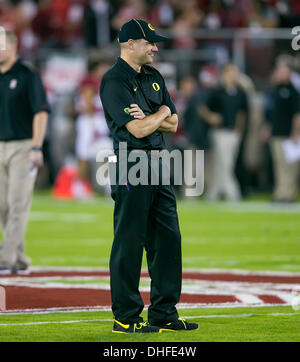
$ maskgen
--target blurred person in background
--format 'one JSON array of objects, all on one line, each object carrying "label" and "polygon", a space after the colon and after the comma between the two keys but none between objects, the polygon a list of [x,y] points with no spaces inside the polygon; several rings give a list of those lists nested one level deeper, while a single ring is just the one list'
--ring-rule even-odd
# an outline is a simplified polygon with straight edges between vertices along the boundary
[{"label": "blurred person in background", "polygon": [[178,87],[178,91],[171,93],[171,98],[173,98],[176,109],[177,109],[179,121],[176,133],[174,134],[166,135],[171,141],[171,148],[175,149],[173,148],[184,150],[188,145],[188,140],[185,133],[183,120],[186,110],[191,98],[194,95],[198,88],[198,85],[195,77],[189,76],[183,76],[179,81]]},{"label": "blurred person in background", "polygon": [[34,34],[32,30],[31,23],[36,14],[37,9],[36,2],[29,0],[25,1],[15,0],[13,1],[8,1],[0,2],[1,9],[0,7],[0,22],[1,26],[8,30],[12,31],[17,36],[18,40],[18,49],[24,58],[25,53],[27,58],[32,58],[32,52],[37,49],[38,41]]},{"label": "blurred person in background", "polygon": [[[209,150],[210,146],[209,137],[209,124],[204,119],[201,114],[201,107],[205,105],[211,93],[217,84],[218,76],[218,69],[213,65],[205,65],[200,69],[199,76],[199,80],[200,86],[188,101],[183,117],[184,123],[184,130],[189,142],[188,148],[201,150],[205,150],[204,158],[205,156],[205,184],[208,184],[211,171],[209,162],[210,156]],[[189,171],[194,166],[189,165]]]},{"label": "blurred person in background", "polygon": [[291,74],[290,75],[290,81],[300,94],[300,76],[299,72],[300,68],[299,63],[299,59],[288,54],[282,54],[277,57],[276,62],[276,66],[283,65],[287,65],[290,69]]},{"label": "blurred person in background", "polygon": [[0,50],[0,171],[0,222],[2,229],[3,240],[0,251],[0,272],[7,273],[27,270],[31,260],[25,256],[25,233],[37,169],[43,165],[43,159],[42,146],[47,125],[49,108],[40,76],[36,71],[21,62],[17,55],[17,37],[11,32],[5,31],[5,50]]},{"label": "blurred person in background", "polygon": [[151,11],[150,18],[151,16],[151,22],[154,27],[167,28],[171,26],[174,21],[175,14],[176,10],[175,4],[176,0],[158,0],[154,5]]},{"label": "blurred person in background", "polygon": [[75,48],[82,47],[83,43],[83,26],[84,10],[85,0],[43,0],[43,1],[38,2],[37,12],[32,20],[32,27],[35,34],[39,40],[42,47],[69,48]]},{"label": "blurred person in background", "polygon": [[149,19],[149,8],[146,0],[123,0],[122,2],[121,0],[118,10],[114,16],[112,17],[111,22],[112,28],[117,32],[119,31],[123,24],[133,18],[137,18],[136,19],[140,18]]},{"label": "blurred person in background", "polygon": [[84,12],[84,28],[85,44],[89,47],[102,47],[108,45],[112,39],[111,35],[110,22],[111,13],[114,8],[114,1],[102,0],[92,0],[87,2]]},{"label": "blurred person in background", "polygon": [[[198,89],[196,78],[188,75],[181,78],[178,85],[178,90],[173,93],[170,98],[174,100],[174,104],[176,108],[179,120],[177,130],[174,134],[165,134],[165,140],[167,149],[174,149],[182,151],[189,148],[189,143],[188,138],[185,133],[183,120],[188,104],[190,100]],[[187,185],[173,185],[175,192],[182,196],[185,195],[184,191]],[[193,166],[192,165],[185,166],[184,171],[189,172]],[[174,175],[174,170],[175,169],[171,168],[172,180]]]},{"label": "blurred person in background", "polygon": [[[96,181],[96,167],[100,166],[96,162],[96,158],[97,152],[101,150],[105,151],[112,150],[112,141],[109,135],[109,130],[107,126],[101,101],[98,95],[100,85],[102,77],[109,67],[109,65],[104,62],[96,62],[91,64],[88,75],[83,80],[79,92],[79,96],[77,108],[79,115],[76,121],[76,143],[75,148],[78,161],[78,172],[79,180],[77,180],[78,184],[87,182],[91,182],[94,190],[102,191],[102,190]],[[110,188],[108,184],[106,189],[103,190],[106,192],[110,192]]]},{"label": "blurred person in background", "polygon": [[267,180],[263,178],[266,171],[264,145],[260,138],[260,131],[263,118],[263,113],[264,105],[262,97],[256,90],[254,83],[250,77],[243,73],[239,73],[239,84],[246,93],[248,98],[249,108],[247,115],[247,120],[240,146],[235,169],[236,174],[240,184],[242,195],[246,196],[255,188],[263,187],[266,192]]},{"label": "blurred person in background", "polygon": [[216,68],[212,65],[206,65],[201,68],[199,73],[199,77],[200,87],[193,94],[188,101],[186,107],[185,111],[183,115],[184,125],[184,129],[189,141],[191,147],[197,149],[201,149],[205,150],[208,149],[208,134],[209,124],[205,121],[201,115],[201,106],[205,105],[213,89],[216,87],[217,83],[218,72]]},{"label": "blurred person in background", "polygon": [[248,102],[246,94],[242,88],[238,85],[239,77],[239,72],[237,67],[232,64],[228,64],[224,68],[221,75],[221,85],[211,92],[206,104],[201,107],[200,114],[211,127],[211,136],[213,157],[212,174],[207,194],[207,198],[213,202],[222,196],[231,201],[236,201],[240,200],[241,196],[240,188],[235,175],[234,170],[242,135],[244,131],[248,109]]},{"label": "blurred person in background", "polygon": [[180,49],[192,49],[197,47],[197,40],[194,35],[194,31],[200,26],[203,19],[203,13],[200,9],[198,5],[196,0],[186,0],[185,2],[177,1],[176,5],[177,5],[178,16],[174,20],[172,27],[174,31],[175,36],[173,40],[173,47]]},{"label": "blurred person in background", "polygon": [[291,80],[291,68],[286,62],[278,62],[273,73],[271,80],[273,86],[271,91],[268,95],[266,113],[266,119],[267,123],[263,126],[261,135],[264,141],[271,140],[271,149],[273,161],[275,184],[273,195],[273,201],[278,202],[291,202],[295,201],[298,193],[299,162],[288,162],[283,147],[284,143],[290,138],[296,145],[300,139],[300,98],[298,93]]}]

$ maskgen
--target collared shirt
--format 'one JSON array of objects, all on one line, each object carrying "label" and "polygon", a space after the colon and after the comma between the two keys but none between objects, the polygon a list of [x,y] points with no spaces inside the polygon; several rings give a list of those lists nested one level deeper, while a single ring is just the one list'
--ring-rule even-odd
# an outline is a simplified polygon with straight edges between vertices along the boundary
[{"label": "collared shirt", "polygon": [[31,139],[33,134],[32,128],[34,115],[41,111],[50,111],[46,98],[45,90],[44,90],[40,76],[36,71],[24,64],[18,59],[11,68],[7,72],[3,73],[0,72],[0,141],[7,141],[27,139]]},{"label": "collared shirt", "polygon": [[276,85],[269,96],[269,99],[267,103],[266,117],[267,121],[271,124],[272,128],[272,135],[280,137],[290,137],[292,132],[293,120],[294,116],[300,113],[300,97],[298,92],[291,82],[284,84],[280,84]]},{"label": "collared shirt", "polygon": [[176,108],[171,100],[163,78],[159,72],[153,67],[145,65],[141,67],[141,73],[136,72],[126,61],[119,57],[117,63],[109,70],[106,73],[102,79],[100,90],[100,95],[107,123],[114,141],[114,149],[118,150],[119,146],[119,142],[127,142],[128,149],[163,149],[165,146],[162,133],[160,131],[156,131],[146,137],[139,139],[133,136],[124,125],[134,119],[128,112],[131,104],[137,104],[142,110],[146,116],[156,113],[162,105],[167,105],[170,109],[172,114],[176,114]]},{"label": "collared shirt", "polygon": [[222,124],[218,127],[229,129],[235,129],[236,125],[236,118],[238,111],[244,111],[246,114],[248,111],[248,102],[246,94],[241,87],[237,86],[231,92],[223,87],[224,86],[220,86],[212,91],[207,101],[207,105],[210,110],[217,113],[221,114],[222,118]]}]

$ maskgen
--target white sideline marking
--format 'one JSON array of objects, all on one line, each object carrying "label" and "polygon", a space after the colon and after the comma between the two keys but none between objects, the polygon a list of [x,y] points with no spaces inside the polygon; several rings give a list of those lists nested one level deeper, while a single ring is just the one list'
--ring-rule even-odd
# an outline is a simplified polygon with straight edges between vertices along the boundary
[{"label": "white sideline marking", "polygon": [[[34,325],[57,324],[70,324],[79,323],[102,322],[111,322],[114,320],[112,319],[92,319],[88,320],[81,320],[59,321],[46,321],[36,322],[14,323],[4,323],[0,324],[0,326],[23,326]],[[215,315],[193,316],[184,316],[181,318],[188,319],[200,319],[221,318],[245,318],[255,316],[291,316],[296,314],[294,313],[274,313],[258,314],[250,313],[248,314],[244,314],[222,315]]]},{"label": "white sideline marking", "polygon": [[81,306],[73,307],[61,307],[43,308],[21,309],[7,310],[4,312],[0,313],[0,315],[18,315],[22,314],[26,315],[31,314],[29,315],[42,314],[64,313],[92,312],[107,311],[111,311],[111,307],[98,305],[100,306],[89,306],[79,307]]},{"label": "white sideline marking", "polygon": [[248,304],[264,304],[264,302],[258,297],[254,295],[249,294],[244,294],[240,293],[233,295],[243,303]]},{"label": "white sideline marking", "polygon": [[67,213],[45,212],[37,212],[33,211],[30,213],[29,220],[32,221],[58,221],[75,222],[73,221],[80,222],[91,222],[99,220],[100,218],[99,216],[94,214],[78,213]]},{"label": "white sideline marking", "polygon": [[94,322],[99,322],[112,321],[112,319],[106,319],[101,320],[97,319],[92,319],[94,320],[79,320],[61,321],[53,321],[35,322],[16,323],[8,324],[10,323],[0,324],[0,326],[21,326],[36,325],[55,324],[71,324],[75,323]]},{"label": "white sideline marking", "polygon": [[[204,280],[188,279],[184,278],[182,283],[190,283],[183,285],[182,293],[187,294],[232,295],[236,297],[239,301],[224,303],[197,303],[193,304],[185,303],[180,303],[177,308],[223,308],[261,306],[274,306],[274,304],[265,304],[258,296],[262,294],[279,297],[283,303],[275,306],[291,304],[294,297],[291,292],[293,288],[300,285],[299,283],[282,283],[244,282]],[[80,283],[80,280],[90,281],[89,280],[106,278],[109,276],[65,276],[41,276],[0,278],[0,284],[7,286],[15,286],[35,288],[61,288],[68,289],[70,288],[106,290],[110,289],[109,284],[100,283],[86,284]],[[110,311],[110,307],[97,305],[99,306],[69,307],[44,308],[9,310],[3,311],[0,315],[27,314],[38,314],[91,311],[101,311],[105,310]],[[192,272],[205,274],[210,273],[259,276],[259,275],[282,276],[294,276],[298,277],[299,274],[287,272],[260,272],[240,270],[208,269],[185,269],[184,272]],[[35,267],[34,269],[41,272],[50,271],[87,271],[92,272],[101,271],[109,272],[104,268],[91,268],[81,267],[77,268],[69,267]],[[78,280],[77,284],[55,283],[56,280]],[[142,286],[139,291],[149,291],[149,286]],[[151,280],[147,277],[143,277],[142,280]],[[50,281],[43,284],[41,283],[48,280]]]},{"label": "white sideline marking", "polygon": [[242,318],[254,316],[291,316],[296,314],[294,313],[269,313],[263,314],[249,313],[247,314],[238,314],[228,315],[230,314],[224,315],[214,315],[196,316],[184,316],[181,318],[188,319],[193,319],[198,318],[198,319],[217,318]]},{"label": "white sideline marking", "polygon": [[108,268],[100,267],[84,267],[76,266],[78,267],[58,266],[31,266],[29,271],[36,272],[109,272]]},{"label": "white sideline marking", "polygon": [[[203,269],[199,268],[200,269],[194,268],[184,268],[183,272],[191,273],[216,274],[214,273],[221,274],[253,276],[291,276],[300,277],[300,272],[273,271],[258,271],[238,269],[229,269],[207,268]],[[53,266],[31,266],[29,271],[36,272],[61,272],[59,271],[65,272],[69,271],[70,272],[109,272],[109,268],[99,267],[75,267]],[[142,269],[142,272],[147,272],[147,269]]]},{"label": "white sideline marking", "polygon": [[278,293],[277,296],[278,297],[282,300],[286,302],[287,304],[291,305],[295,297],[292,293]]},{"label": "white sideline marking", "polygon": [[[4,286],[13,286],[30,288],[47,289],[81,289],[102,290],[110,290],[110,285],[108,284],[76,284],[54,283],[46,283],[42,284],[25,282],[12,282],[8,280],[1,280],[0,283]],[[151,289],[147,288],[140,288],[140,291],[148,291]]]},{"label": "white sideline marking", "polygon": [[238,203],[226,202],[225,204],[223,201],[213,202],[203,202],[200,206],[199,202],[186,201],[178,202],[178,207],[181,211],[186,209],[191,210],[191,206],[196,208],[198,210],[206,210],[210,211],[214,210],[220,212],[244,212],[267,213],[300,213],[300,205],[296,203],[288,205],[283,203],[273,204],[268,201],[253,201]]},{"label": "white sideline marking", "polygon": [[[256,304],[264,304],[264,301],[260,299],[259,295],[264,295],[275,296],[279,298],[284,302],[290,305],[294,297],[291,292],[294,287],[300,288],[300,284],[255,283],[243,282],[220,282],[188,280],[183,279],[182,294],[203,295],[216,295],[233,296],[237,298],[241,303],[249,305]],[[42,284],[40,283],[45,279],[39,277],[35,278],[23,278],[17,277],[15,278],[9,278],[0,280],[0,284],[3,286],[12,286],[43,289],[61,289],[106,290],[106,291],[110,290],[110,285],[103,283],[83,284],[79,282],[75,284],[71,284],[58,282],[46,282]],[[150,292],[150,285],[146,286],[142,286],[138,289],[142,292]],[[82,277],[83,280],[92,280],[92,277]],[[65,279],[61,277],[55,277],[54,280]],[[73,277],[66,277],[65,280],[72,280]],[[149,278],[140,278],[142,279],[149,281]],[[81,279],[80,277],[74,277],[74,279]],[[187,282],[192,284],[184,284]]]},{"label": "white sideline marking", "polygon": [[[41,309],[22,309],[8,310],[4,312],[0,313],[0,315],[19,315],[23,314],[30,315],[46,314],[61,313],[69,313],[90,312],[94,312],[107,311],[111,312],[111,307],[97,306],[89,306],[85,307],[57,307]],[[176,305],[179,310],[190,309],[208,309],[215,308],[213,309],[241,308],[249,308],[253,307],[257,308],[262,307],[287,307],[287,304],[271,304],[245,305],[235,302],[233,303],[230,302],[226,303],[213,303],[209,304],[205,303],[190,304],[188,303],[180,303]],[[143,310],[148,310],[148,306],[147,304]]]}]

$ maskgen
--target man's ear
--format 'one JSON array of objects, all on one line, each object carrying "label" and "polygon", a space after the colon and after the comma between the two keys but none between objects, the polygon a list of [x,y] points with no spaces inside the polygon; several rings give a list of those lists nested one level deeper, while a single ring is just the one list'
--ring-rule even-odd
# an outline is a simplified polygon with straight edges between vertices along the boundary
[{"label": "man's ear", "polygon": [[128,46],[130,50],[133,50],[134,49],[135,41],[133,39],[129,39],[128,42]]}]

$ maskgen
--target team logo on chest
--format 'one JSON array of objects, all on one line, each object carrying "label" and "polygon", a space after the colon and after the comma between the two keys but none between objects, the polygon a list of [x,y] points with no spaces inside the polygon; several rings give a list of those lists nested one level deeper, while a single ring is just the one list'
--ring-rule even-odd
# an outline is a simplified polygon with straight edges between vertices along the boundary
[{"label": "team logo on chest", "polygon": [[159,91],[160,89],[160,88],[159,84],[155,82],[156,83],[152,83],[152,86],[155,91]]},{"label": "team logo on chest", "polygon": [[9,89],[15,89],[17,85],[17,80],[16,79],[12,79],[10,82],[9,87]]}]

